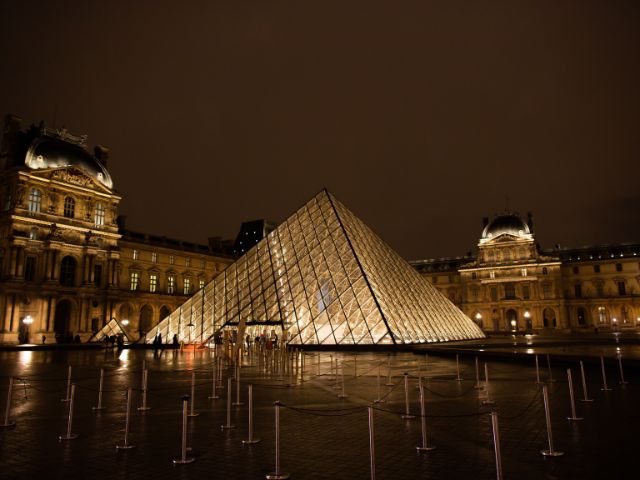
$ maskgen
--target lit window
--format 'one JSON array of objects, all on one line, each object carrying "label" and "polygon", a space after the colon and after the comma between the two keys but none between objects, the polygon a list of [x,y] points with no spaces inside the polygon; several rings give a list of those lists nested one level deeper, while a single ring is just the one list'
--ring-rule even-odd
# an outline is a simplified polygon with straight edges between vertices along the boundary
[{"label": "lit window", "polygon": [[167,293],[171,294],[175,293],[175,276],[173,275],[169,275],[167,278]]},{"label": "lit window", "polygon": [[157,291],[158,281],[158,276],[155,274],[150,274],[149,281],[149,290],[152,294],[153,293]]},{"label": "lit window", "polygon": [[133,260],[139,260],[139,250],[135,249],[134,248],[132,256]]},{"label": "lit window", "polygon": [[495,278],[495,271],[490,271],[490,278],[493,279]]},{"label": "lit window", "polygon": [[191,262],[189,261],[192,259],[188,258],[185,258],[185,265],[186,267],[190,267]]},{"label": "lit window", "polygon": [[157,263],[157,254],[156,252],[152,252],[151,255],[151,259],[152,263]]},{"label": "lit window", "polygon": [[183,282],[183,294],[186,295],[190,294],[191,293],[190,291],[191,283],[189,278],[185,278]]},{"label": "lit window", "polygon": [[28,203],[28,211],[35,213],[42,211],[41,210],[42,193],[38,190],[34,188],[30,190],[29,194]]},{"label": "lit window", "polygon": [[64,217],[70,218],[74,218],[75,212],[75,199],[71,197],[65,197],[64,203],[63,212]]},{"label": "lit window", "polygon": [[173,265],[175,263],[175,259],[173,255],[170,255],[169,258],[169,264]]},{"label": "lit window", "polygon": [[38,229],[36,228],[32,228],[29,233],[29,239],[32,240],[37,240],[38,238]]},{"label": "lit window", "polygon": [[104,204],[100,203],[96,203],[94,213],[94,222],[96,226],[100,226],[104,225],[105,221],[105,208]]},{"label": "lit window", "polygon": [[527,270],[526,268],[522,268],[521,271],[521,275],[524,277],[528,276],[527,275]]},{"label": "lit window", "polygon": [[203,289],[205,285],[205,281],[202,279],[200,279],[199,282],[199,289]]},{"label": "lit window", "polygon": [[598,313],[599,323],[606,323],[606,308],[601,306],[602,307],[598,307]]},{"label": "lit window", "polygon": [[134,291],[138,290],[139,284],[139,273],[137,272],[131,272],[130,277],[130,290]]}]

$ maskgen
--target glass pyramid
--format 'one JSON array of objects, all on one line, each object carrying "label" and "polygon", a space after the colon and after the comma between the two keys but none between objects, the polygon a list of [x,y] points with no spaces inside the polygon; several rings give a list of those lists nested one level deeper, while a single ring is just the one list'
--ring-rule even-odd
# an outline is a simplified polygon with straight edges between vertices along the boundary
[{"label": "glass pyramid", "polygon": [[[377,344],[400,344],[450,341],[485,337],[477,325],[430,284],[351,212],[324,189],[164,320],[158,324],[157,330],[168,342],[176,334],[179,340],[189,343],[209,341],[215,332],[225,329],[237,329],[242,333],[247,325],[268,329],[280,327],[291,344],[320,345]],[[154,336],[149,334],[146,342],[151,343]]]}]

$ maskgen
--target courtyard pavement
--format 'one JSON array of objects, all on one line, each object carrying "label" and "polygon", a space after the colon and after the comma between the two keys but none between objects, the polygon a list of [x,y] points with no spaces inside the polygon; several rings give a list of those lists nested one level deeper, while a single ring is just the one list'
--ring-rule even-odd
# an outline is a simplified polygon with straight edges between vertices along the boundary
[{"label": "courtyard pavement", "polygon": [[[96,478],[174,479],[205,478],[260,479],[275,469],[275,401],[280,401],[280,469],[299,479],[362,479],[371,478],[368,407],[373,406],[376,479],[493,479],[497,477],[490,414],[493,409],[498,415],[504,479],[596,479],[608,477],[627,478],[636,468],[637,433],[640,427],[640,374],[633,364],[634,341],[616,343],[614,337],[560,347],[553,342],[506,337],[478,342],[466,342],[408,352],[297,352],[244,356],[240,370],[240,402],[230,408],[231,429],[220,429],[227,424],[227,380],[234,372],[232,365],[224,365],[217,399],[209,399],[213,392],[214,354],[208,350],[173,351],[94,349],[7,350],[0,352],[0,413],[3,420],[9,377],[15,377],[10,416],[16,427],[0,429],[0,470],[3,478]],[[200,415],[188,419],[188,444],[195,463],[175,466],[172,459],[180,457],[182,395],[190,395],[192,373],[196,372],[194,411]],[[541,386],[548,387],[554,447],[565,455],[553,458],[541,456],[540,450],[549,448]],[[420,377],[425,388],[427,441],[437,449],[419,454],[415,447],[422,444],[418,381]],[[76,389],[72,430],[79,438],[60,441],[68,426],[69,402],[65,402],[69,364]],[[117,451],[124,438],[127,386],[134,387],[129,442],[137,448]],[[243,446],[248,436],[247,387],[251,383],[254,393],[254,435],[262,442]],[[570,408],[566,368],[572,368],[578,421],[569,421]],[[143,361],[148,371],[148,411],[140,411]],[[91,410],[97,404],[99,371],[104,368],[103,412]],[[588,395],[594,402],[584,402],[578,359],[584,358]],[[599,355],[607,353],[606,380],[611,390],[604,391]],[[408,384],[409,410],[417,418],[405,419],[405,372]],[[621,348],[626,383],[622,384],[616,348]],[[237,387],[232,381],[231,400],[237,402]],[[536,376],[534,355],[538,353],[540,368]],[[485,361],[489,375],[488,385],[483,381]],[[476,355],[480,372],[480,386],[476,380]],[[455,355],[459,355],[459,381]]]}]

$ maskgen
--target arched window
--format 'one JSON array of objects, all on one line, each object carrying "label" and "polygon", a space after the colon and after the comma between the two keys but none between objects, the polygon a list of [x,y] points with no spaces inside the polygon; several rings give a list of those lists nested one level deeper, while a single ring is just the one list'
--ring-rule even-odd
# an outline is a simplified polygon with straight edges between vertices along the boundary
[{"label": "arched window", "polygon": [[75,199],[71,197],[65,197],[64,204],[64,208],[63,213],[64,217],[70,218],[74,218],[75,214]]},{"label": "arched window", "polygon": [[37,189],[33,188],[29,191],[28,204],[28,211],[31,212],[36,213],[41,211],[42,193]]},{"label": "arched window", "polygon": [[95,225],[100,226],[104,225],[105,223],[105,207],[103,203],[98,202],[95,206],[94,215],[94,221]]},{"label": "arched window", "polygon": [[77,263],[75,259],[71,256],[67,256],[62,259],[61,263],[60,274],[60,284],[64,286],[75,286],[75,272]]}]

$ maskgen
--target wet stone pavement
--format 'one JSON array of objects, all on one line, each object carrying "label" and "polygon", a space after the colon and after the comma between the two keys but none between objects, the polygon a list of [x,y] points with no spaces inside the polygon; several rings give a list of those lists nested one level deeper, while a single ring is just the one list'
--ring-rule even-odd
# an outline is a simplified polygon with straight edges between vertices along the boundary
[{"label": "wet stone pavement", "polygon": [[[460,356],[460,382],[457,378],[456,359],[409,353],[381,353],[305,352],[303,369],[301,352],[264,359],[258,355],[244,356],[240,370],[241,404],[230,408],[232,429],[221,429],[227,422],[227,379],[235,369],[225,364],[218,399],[209,399],[213,389],[214,356],[210,350],[186,351],[164,351],[158,358],[149,350],[0,351],[0,406],[3,420],[10,376],[15,377],[9,417],[17,426],[0,429],[0,470],[2,478],[110,478],[163,479],[212,478],[261,479],[275,470],[275,401],[280,400],[280,469],[297,479],[371,479],[367,406],[373,406],[376,479],[496,479],[496,467],[489,411],[493,409],[498,413],[504,479],[596,479],[615,476],[627,479],[634,468],[639,426],[640,378],[635,370],[624,371],[627,385],[619,385],[620,374],[614,363],[605,368],[610,391],[602,391],[603,380],[599,364],[586,364],[588,394],[594,401],[584,402],[578,363],[572,368],[577,414],[585,420],[569,422],[570,407],[566,365],[552,366],[550,379],[545,356],[540,358],[540,378],[548,388],[554,447],[566,454],[550,459],[539,454],[548,444],[541,384],[536,383],[535,365],[480,358],[481,377],[488,361],[489,384],[476,389],[475,356]],[[194,411],[200,415],[188,419],[188,443],[194,464],[174,465],[172,459],[180,457],[183,395],[190,395],[192,372],[196,374]],[[72,381],[76,386],[72,432],[79,435],[75,440],[59,441],[67,429],[69,403],[60,401],[66,394],[68,364],[72,366]],[[437,449],[419,454],[415,447],[422,444],[418,378],[422,378],[425,391],[427,441]],[[134,387],[129,443],[137,446],[129,451],[115,449],[124,439],[127,386]],[[247,384],[253,385],[254,437],[262,442],[245,446],[241,441],[248,438]],[[148,370],[148,411],[140,411],[143,360]],[[103,411],[92,411],[98,400],[99,368],[105,369]],[[405,406],[404,372],[408,374],[409,411],[418,417],[404,420]],[[237,402],[235,382],[232,387],[232,402]],[[491,406],[482,403],[488,398],[496,403]]]}]

